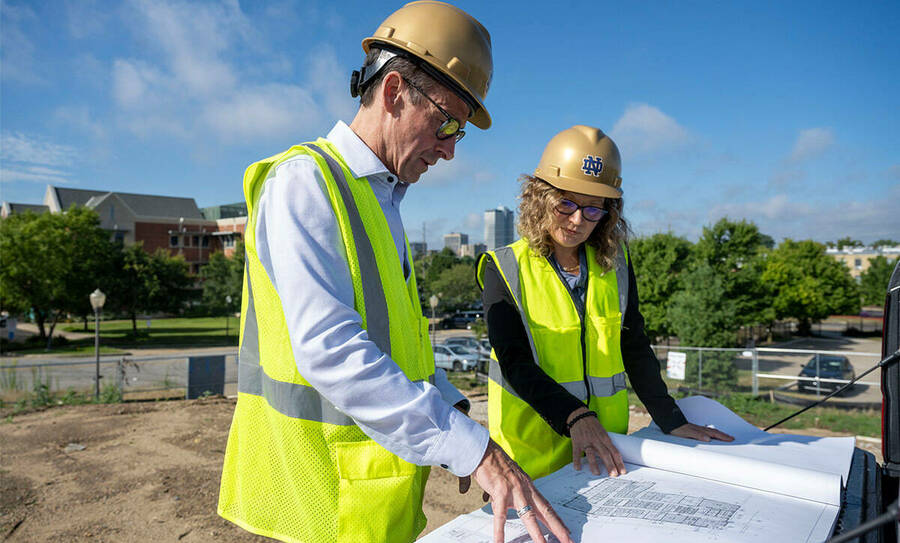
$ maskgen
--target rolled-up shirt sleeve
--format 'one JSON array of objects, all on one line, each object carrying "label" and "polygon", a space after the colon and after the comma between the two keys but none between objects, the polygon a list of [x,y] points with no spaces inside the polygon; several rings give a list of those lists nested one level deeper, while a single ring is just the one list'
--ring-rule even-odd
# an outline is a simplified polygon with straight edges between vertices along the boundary
[{"label": "rolled-up shirt sleeve", "polygon": [[257,208],[256,239],[257,253],[277,292],[283,308],[298,371],[317,391],[338,409],[353,419],[368,436],[401,458],[418,465],[442,465],[458,476],[470,475],[479,464],[489,439],[487,430],[455,409],[443,398],[440,390],[428,382],[411,382],[395,362],[371,341],[362,327],[360,314],[354,309],[354,292],[342,240],[321,173],[310,157],[301,155],[278,166],[274,176],[267,181]]}]

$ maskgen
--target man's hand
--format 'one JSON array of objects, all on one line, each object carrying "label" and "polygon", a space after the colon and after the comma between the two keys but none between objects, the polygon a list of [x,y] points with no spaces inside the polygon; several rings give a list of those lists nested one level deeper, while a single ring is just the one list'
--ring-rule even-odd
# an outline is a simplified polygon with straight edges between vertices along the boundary
[{"label": "man's hand", "polygon": [[[595,416],[587,416],[578,420],[570,429],[570,435],[572,440],[573,456],[573,465],[576,470],[580,471],[582,456],[586,457],[591,472],[595,475],[602,475],[597,461],[598,457],[611,477],[616,477],[627,472],[620,453],[612,442],[603,426]],[[588,412],[587,408],[582,407],[572,412],[568,418],[568,422],[583,413]]]},{"label": "man's hand", "polygon": [[679,437],[708,442],[714,439],[727,442],[734,441],[733,437],[714,428],[704,426],[700,426],[692,423],[687,423],[672,430],[669,434]]},{"label": "man's hand", "polygon": [[546,499],[542,496],[526,473],[491,439],[481,462],[473,473],[476,481],[491,499],[494,519],[493,539],[495,543],[502,543],[504,539],[504,528],[509,508],[519,511],[528,505],[529,509],[519,517],[523,522],[531,538],[534,543],[545,543],[538,524],[539,519],[561,543],[573,543],[568,530]]}]

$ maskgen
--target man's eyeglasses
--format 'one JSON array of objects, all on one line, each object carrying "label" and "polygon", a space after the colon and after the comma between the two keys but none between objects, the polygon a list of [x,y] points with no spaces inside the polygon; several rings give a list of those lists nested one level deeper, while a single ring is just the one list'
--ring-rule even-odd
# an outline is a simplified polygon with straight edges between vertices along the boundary
[{"label": "man's eyeglasses", "polygon": [[597,222],[607,215],[608,211],[605,209],[595,206],[581,206],[574,202],[565,198],[561,198],[555,206],[555,211],[563,215],[573,215],[578,209],[582,210],[582,217],[586,220],[592,222]]},{"label": "man's eyeglasses", "polygon": [[404,76],[404,81],[409,85],[416,90],[430,102],[443,114],[446,119],[436,131],[436,138],[442,140],[447,139],[451,137],[455,137],[457,143],[465,136],[465,131],[460,128],[460,122],[451,116],[439,105],[421,89]]}]

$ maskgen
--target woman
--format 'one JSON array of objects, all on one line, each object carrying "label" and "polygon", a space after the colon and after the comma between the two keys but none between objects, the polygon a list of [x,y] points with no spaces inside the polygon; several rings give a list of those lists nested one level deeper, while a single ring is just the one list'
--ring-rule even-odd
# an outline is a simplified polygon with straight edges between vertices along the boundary
[{"label": "woman", "polygon": [[600,462],[612,477],[626,472],[623,461],[606,432],[627,433],[628,420],[625,375],[659,427],[666,433],[705,441],[733,439],[720,431],[689,423],[671,398],[659,373],[659,363],[644,332],[633,269],[625,248],[627,225],[622,215],[621,160],[615,143],[600,130],[579,124],[556,135],[547,146],[533,176],[522,176],[519,228],[522,240],[482,255],[477,267],[493,354],[489,385],[489,423],[491,435],[533,479],[549,474],[571,461],[578,470],[584,455],[593,473],[600,475]]}]

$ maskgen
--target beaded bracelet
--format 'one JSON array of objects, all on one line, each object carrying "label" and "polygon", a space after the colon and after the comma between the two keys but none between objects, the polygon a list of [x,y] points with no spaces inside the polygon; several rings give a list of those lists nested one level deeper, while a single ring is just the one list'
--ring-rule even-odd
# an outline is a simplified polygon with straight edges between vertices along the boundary
[{"label": "beaded bracelet", "polygon": [[575,423],[584,418],[591,416],[597,417],[597,413],[593,411],[586,411],[574,417],[571,421],[567,423],[567,430],[571,430]]}]

